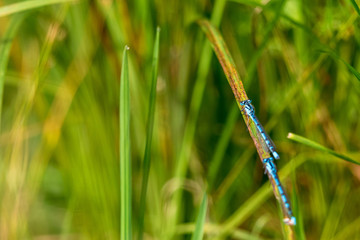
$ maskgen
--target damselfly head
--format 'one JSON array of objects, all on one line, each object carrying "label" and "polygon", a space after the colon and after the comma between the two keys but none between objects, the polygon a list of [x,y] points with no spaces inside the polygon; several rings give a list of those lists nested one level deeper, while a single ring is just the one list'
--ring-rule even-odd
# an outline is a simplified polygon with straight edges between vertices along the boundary
[{"label": "damselfly head", "polygon": [[271,157],[263,159],[263,164],[269,163],[273,163],[274,159]]},{"label": "damselfly head", "polygon": [[274,159],[272,157],[268,157],[270,158],[267,158],[262,161],[263,163],[263,165],[265,169],[265,174],[268,173],[272,175],[277,172],[276,167],[274,163]]},{"label": "damselfly head", "polygon": [[240,105],[245,106],[247,104],[251,104],[251,100],[250,99],[246,99],[248,100],[245,100],[241,102],[240,101]]},{"label": "damselfly head", "polygon": [[240,101],[240,105],[244,106],[243,110],[247,115],[251,115],[255,113],[255,111],[254,107],[251,103],[251,101],[252,100],[248,99],[246,100],[245,100],[241,102]]}]

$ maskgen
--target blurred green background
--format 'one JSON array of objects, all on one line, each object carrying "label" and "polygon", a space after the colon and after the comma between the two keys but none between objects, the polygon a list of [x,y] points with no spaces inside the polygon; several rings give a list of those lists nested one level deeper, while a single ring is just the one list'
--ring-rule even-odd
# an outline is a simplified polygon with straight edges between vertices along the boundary
[{"label": "blurred green background", "polygon": [[209,196],[204,231],[204,239],[286,239],[280,210],[228,83],[220,65],[196,21],[202,18],[211,19],[225,39],[248,94],[256,108],[257,115],[276,144],[281,160],[276,162],[293,207],[297,222],[294,239],[360,239],[360,167],[288,139],[289,132],[303,136],[358,161],[360,157],[360,74],[360,13],[355,0],[326,1],[274,0],[269,1],[225,0],[172,1],[162,0],[96,0],[92,1],[40,0],[19,1],[3,0],[0,4],[0,90],[2,94],[0,152],[0,239],[120,239],[119,128],[119,91],[123,49],[126,44],[130,47],[129,56],[132,186],[132,237],[136,239],[139,229],[141,187],[151,81],[152,61],[156,26],[161,28],[153,142],[144,220],[144,239],[190,239],[204,192]]}]

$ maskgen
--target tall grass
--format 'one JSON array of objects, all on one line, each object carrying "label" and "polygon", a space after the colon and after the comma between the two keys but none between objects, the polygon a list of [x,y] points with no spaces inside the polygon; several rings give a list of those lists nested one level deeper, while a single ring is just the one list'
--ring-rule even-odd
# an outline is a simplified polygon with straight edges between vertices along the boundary
[{"label": "tall grass", "polygon": [[199,240],[203,239],[204,225],[206,219],[207,201],[207,197],[205,193],[200,207],[200,208],[198,216],[196,221],[196,225],[191,239],[194,240]]},{"label": "tall grass", "polygon": [[154,121],[155,111],[156,93],[158,66],[159,55],[160,33],[160,28],[157,28],[156,37],[154,47],[152,66],[151,87],[149,99],[149,105],[147,125],[146,145],[145,150],[142,169],[143,171],[142,178],[141,193],[140,197],[139,224],[138,229],[139,227],[138,239],[141,240],[143,237],[143,228],[145,211],[146,197],[147,196],[148,180],[151,164],[151,151],[153,132]]},{"label": "tall grass", "polygon": [[[200,19],[208,19],[217,26],[227,45],[248,96],[253,100],[258,117],[276,145],[282,159],[276,162],[280,177],[293,204],[298,223],[294,230],[294,239],[360,239],[358,203],[360,199],[359,165],[338,159],[339,154],[358,162],[360,158],[359,122],[360,82],[357,77],[360,67],[360,47],[358,1],[324,1],[320,2],[224,0],[176,1],[102,1],[16,1],[4,0],[0,7],[0,86],[3,90],[1,109],[0,164],[0,239],[114,239],[136,237],[139,231],[143,231],[143,239],[190,239],[194,234],[203,232],[203,239],[283,239],[289,237],[282,223],[282,216],[246,127],[234,105],[234,98],[223,71],[204,34],[196,22]],[[144,175],[143,162],[149,128],[148,118],[155,36],[157,25],[161,28],[152,143],[147,155],[151,158],[144,211],[140,210]],[[125,44],[131,48],[128,57],[129,87],[127,91],[130,105],[128,113],[119,112],[120,80],[124,64],[123,51]],[[131,141],[131,175],[119,174],[124,153],[120,146]],[[124,118],[130,119],[128,142],[120,139],[120,124]],[[206,218],[200,207],[205,191],[207,196]],[[296,142],[287,138],[290,132],[306,138]],[[127,207],[120,205],[122,197],[129,197]],[[131,220],[120,220],[124,211]],[[127,187],[127,193],[121,193],[120,186]],[[144,224],[140,230],[139,218]]]},{"label": "tall grass", "polygon": [[131,223],[132,219],[131,210],[131,202],[132,196],[131,185],[132,187],[131,178],[131,164],[130,149],[131,151],[130,142],[131,142],[130,135],[130,105],[129,84],[128,61],[127,53],[130,47],[125,46],[123,56],[120,83],[120,111],[119,109],[120,117],[120,134],[119,132],[120,140],[120,189],[121,202],[120,209],[120,223],[121,239],[126,240],[130,240],[132,235],[132,227]]}]

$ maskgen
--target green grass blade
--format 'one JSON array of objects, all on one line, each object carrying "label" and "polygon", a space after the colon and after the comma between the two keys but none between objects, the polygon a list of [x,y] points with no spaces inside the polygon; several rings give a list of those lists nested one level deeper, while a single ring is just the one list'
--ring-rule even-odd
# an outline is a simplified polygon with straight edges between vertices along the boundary
[{"label": "green grass blade", "polygon": [[333,239],[336,240],[351,239],[350,235],[354,235],[354,233],[358,232],[358,227],[360,224],[360,217],[357,217],[357,218],[342,228]]},{"label": "green grass blade", "polygon": [[[197,74],[197,78],[195,82],[194,91],[192,95],[189,114],[189,119],[186,124],[184,136],[182,145],[182,149],[180,151],[178,168],[177,166],[175,176],[181,178],[185,175],[187,164],[187,160],[189,157],[190,152],[190,148],[192,144],[195,132],[196,124],[198,118],[198,114],[200,109],[201,103],[204,93],[206,82],[206,76],[209,70],[211,61],[211,50],[210,46],[206,43],[203,48],[202,51],[199,65],[199,69]],[[220,21],[224,8],[225,2],[227,1],[221,0],[217,0],[215,4],[213,16],[212,21],[215,25],[219,25]]]},{"label": "green grass blade", "polygon": [[74,2],[79,0],[46,0],[48,1],[40,0],[34,0],[32,1],[25,1],[8,5],[5,6],[0,8],[0,17],[7,16],[12,14],[21,12],[41,7],[49,5],[51,5],[68,2]]},{"label": "green grass blade", "polygon": [[352,66],[344,60],[333,51],[334,50],[328,49],[324,49],[326,50],[322,50],[320,51],[328,54],[333,58],[338,60],[342,62],[355,77],[360,81],[360,73]]},{"label": "green grass blade", "polygon": [[230,0],[228,1],[233,2],[241,4],[248,6],[255,7],[264,7],[265,5],[266,4],[262,4],[260,1],[244,0]]},{"label": "green grass blade", "polygon": [[123,54],[123,58],[120,85],[120,152],[120,191],[121,199],[120,216],[121,214],[120,222],[121,240],[131,240],[131,169],[130,146],[130,105],[129,86],[128,63],[127,51],[129,50],[129,46],[125,46]]},{"label": "green grass blade", "polygon": [[359,7],[355,1],[356,0],[351,0],[351,2],[354,8],[358,14],[359,15],[360,15],[360,11]]},{"label": "green grass blade", "polygon": [[1,58],[0,65],[0,132],[1,130],[2,108],[3,98],[5,79],[5,74],[9,58],[10,51],[12,44],[12,40],[17,32],[21,23],[24,18],[24,16],[17,15],[12,18],[6,31],[3,37],[5,41],[1,43],[0,48],[0,60]]},{"label": "green grass blade", "polygon": [[147,188],[148,182],[148,178],[150,169],[151,147],[152,141],[154,120],[155,110],[156,94],[157,78],[158,66],[159,52],[160,32],[160,28],[157,28],[156,37],[154,47],[153,59],[152,66],[152,71],[151,88],[149,100],[149,107],[147,127],[147,131],[145,151],[143,163],[143,173],[141,193],[140,202],[139,227],[139,232],[138,239],[141,240],[143,237],[143,229],[145,209],[146,197]]},{"label": "green grass blade", "polygon": [[[177,165],[175,169],[175,177],[179,179],[183,180],[186,174],[186,170],[190,159],[191,148],[193,144],[197,122],[201,105],[205,90],[206,83],[207,78],[206,77],[209,71],[212,58],[211,48],[208,42],[206,41],[201,51],[199,66],[196,74],[196,78],[193,92],[191,98],[188,120],[186,121],[185,128],[180,151]],[[174,232],[176,223],[179,217],[179,212],[182,196],[182,192],[180,191],[175,194],[173,201],[173,205],[176,209],[173,219],[169,223],[169,229],[167,229],[171,236]],[[219,25],[224,11],[226,0],[217,0],[214,6],[214,10],[212,14],[211,21],[215,26]]]},{"label": "green grass blade", "polygon": [[287,137],[288,138],[294,141],[301,143],[305,145],[313,148],[330,154],[344,160],[355,164],[360,165],[360,162],[358,162],[354,160],[349,157],[342,154],[336,152],[321,145],[320,144],[301,136],[291,133],[289,133]]},{"label": "green grass blade", "polygon": [[346,66],[353,75],[360,81],[360,73],[352,66],[342,59],[340,57],[339,60],[341,60]]},{"label": "green grass blade", "polygon": [[299,193],[294,183],[295,181],[295,175],[293,178],[293,188],[291,202],[293,203],[292,207],[293,206],[294,215],[296,216],[297,224],[295,229],[295,233],[296,237],[295,239],[300,240],[306,240],[305,230],[304,228],[303,213],[301,210],[301,204],[300,200]]},{"label": "green grass blade", "polygon": [[264,37],[261,43],[251,60],[247,68],[248,72],[247,81],[251,82],[255,74],[257,68],[257,64],[259,59],[264,51],[269,42],[271,34],[272,34],[277,22],[280,18],[281,14],[285,1],[283,0],[277,4],[279,5],[277,6],[275,11],[275,15],[271,22],[269,22],[265,29],[264,33]]},{"label": "green grass blade", "polygon": [[199,213],[197,219],[194,233],[193,234],[191,240],[201,240],[203,239],[204,227],[206,217],[207,203],[207,198],[206,193],[205,193],[201,204]]},{"label": "green grass blade", "polygon": [[347,183],[344,179],[340,179],[342,180],[338,180],[338,182],[336,190],[334,193],[334,199],[333,199],[326,217],[325,222],[321,236],[320,240],[334,239],[336,233],[339,228],[339,225],[341,226],[340,229],[342,229],[341,220],[341,216],[343,212],[346,205],[346,203],[348,199],[343,197],[344,196],[348,196],[350,189],[351,185]]},{"label": "green grass blade", "polygon": [[[240,110],[243,108],[240,105],[241,102],[248,99],[247,95],[243,86],[243,84],[238,74],[232,57],[220,33],[211,23],[206,20],[200,20],[199,23],[205,33],[211,44],[222,67],[230,86],[232,90]],[[270,157],[270,152],[262,146],[260,138],[257,135],[257,131],[256,127],[250,119],[241,111],[241,112],[248,128],[251,136],[253,140],[261,160]]]},{"label": "green grass blade", "polygon": [[242,82],[236,69],[234,61],[220,33],[209,21],[205,20],[201,20],[199,23],[205,33],[211,44],[215,52],[222,67],[234,94],[236,99],[237,103],[240,104],[240,102],[248,99],[244,88]]},{"label": "green grass blade", "polygon": [[210,162],[210,164],[208,172],[208,184],[210,189],[214,189],[214,184],[216,177],[216,175],[219,170],[223,158],[226,151],[226,148],[228,145],[235,126],[237,120],[238,120],[240,113],[238,107],[236,103],[234,103],[227,118],[224,129],[216,147],[214,154]]},{"label": "green grass blade", "polygon": [[127,41],[129,39],[126,39],[125,34],[124,34],[122,25],[120,23],[126,21],[123,19],[118,19],[114,10],[114,7],[110,4],[106,4],[102,1],[97,0],[96,3],[102,13],[103,16],[106,20],[107,25],[109,29],[110,34],[113,39],[115,46],[119,58],[120,60],[121,54],[121,49],[120,44]]}]

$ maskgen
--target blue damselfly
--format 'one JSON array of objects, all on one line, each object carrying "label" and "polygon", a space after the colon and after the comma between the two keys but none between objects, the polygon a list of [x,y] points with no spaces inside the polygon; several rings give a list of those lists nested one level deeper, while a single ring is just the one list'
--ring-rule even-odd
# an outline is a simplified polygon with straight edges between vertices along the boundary
[{"label": "blue damselfly", "polygon": [[271,139],[267,134],[265,131],[264,127],[263,127],[258,119],[255,114],[255,109],[253,105],[251,104],[251,100],[248,99],[248,100],[243,101],[239,104],[243,106],[244,106],[243,110],[247,116],[249,116],[256,126],[257,129],[264,141],[267,147],[275,159],[280,159],[280,157],[278,153],[276,151],[275,146]]},{"label": "blue damselfly", "polygon": [[296,219],[293,215],[289,200],[282,186],[279,178],[277,173],[277,169],[275,165],[274,160],[272,157],[263,160],[263,165],[265,169],[265,173],[267,173],[269,177],[271,177],[275,184],[275,186],[273,183],[273,187],[277,187],[276,188],[280,196],[280,200],[281,206],[286,217],[285,216],[284,223],[285,223],[289,225],[296,225]]}]

